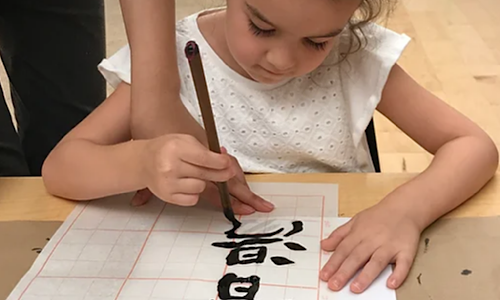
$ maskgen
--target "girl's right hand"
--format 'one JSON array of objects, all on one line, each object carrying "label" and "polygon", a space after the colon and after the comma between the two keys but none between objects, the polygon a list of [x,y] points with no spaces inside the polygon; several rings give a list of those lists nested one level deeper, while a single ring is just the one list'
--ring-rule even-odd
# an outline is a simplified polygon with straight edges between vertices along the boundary
[{"label": "girl's right hand", "polygon": [[220,207],[221,203],[217,187],[213,182],[227,182],[232,201],[233,209],[236,214],[247,215],[256,211],[263,212],[269,212],[275,209],[273,205],[251,191],[245,179],[244,173],[236,159],[228,154],[225,148],[221,149],[222,155],[210,151],[191,135],[168,135],[150,141],[144,153],[145,169],[145,174],[147,188],[137,192],[132,200],[132,205],[139,206],[144,204],[154,195],[166,202],[183,206],[193,206],[202,198]]},{"label": "girl's right hand", "polygon": [[231,158],[226,154],[220,154],[212,152],[205,147],[195,138],[189,135],[171,134],[147,141],[142,156],[142,160],[144,163],[144,182],[147,188],[155,195],[162,200],[166,202],[182,206],[194,206],[198,202],[200,194],[204,191],[208,182],[224,182],[229,180],[236,175],[235,169],[231,167]]},{"label": "girl's right hand", "polygon": [[[234,177],[227,182],[228,188],[230,195],[233,210],[235,214],[248,215],[257,212],[269,213],[274,209],[274,205],[252,192],[246,180],[244,172],[236,158],[228,154],[226,149],[223,146],[220,153],[228,155],[231,159],[231,167],[235,170],[236,174]],[[215,206],[222,207],[219,191],[215,183],[209,182],[206,189],[201,196],[201,198],[210,202]]]}]

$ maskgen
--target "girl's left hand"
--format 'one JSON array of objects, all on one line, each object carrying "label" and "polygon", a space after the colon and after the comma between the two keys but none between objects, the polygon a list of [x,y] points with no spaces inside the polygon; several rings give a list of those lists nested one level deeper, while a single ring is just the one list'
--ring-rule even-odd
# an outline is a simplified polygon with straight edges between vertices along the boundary
[{"label": "girl's left hand", "polygon": [[408,274],[414,259],[422,230],[417,223],[405,214],[386,203],[381,202],[357,215],[344,225],[335,230],[328,238],[322,241],[321,246],[324,251],[335,251],[320,273],[321,280],[328,282],[328,286],[331,290],[340,291],[360,269],[365,266],[349,287],[353,293],[363,293],[389,264],[395,263],[395,268],[387,283],[388,288],[397,289],[403,282]]}]

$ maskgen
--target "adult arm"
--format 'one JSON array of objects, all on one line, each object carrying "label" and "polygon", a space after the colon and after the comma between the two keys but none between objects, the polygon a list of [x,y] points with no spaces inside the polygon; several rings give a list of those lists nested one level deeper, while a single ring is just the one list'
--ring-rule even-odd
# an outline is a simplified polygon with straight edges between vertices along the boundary
[{"label": "adult arm", "polygon": [[189,113],[180,100],[180,78],[177,63],[175,24],[175,0],[120,0],[125,25],[131,51],[131,78],[132,82],[131,95],[131,134],[134,139],[141,139],[157,137],[164,134],[171,133],[190,134],[206,145],[206,137],[202,128]]}]

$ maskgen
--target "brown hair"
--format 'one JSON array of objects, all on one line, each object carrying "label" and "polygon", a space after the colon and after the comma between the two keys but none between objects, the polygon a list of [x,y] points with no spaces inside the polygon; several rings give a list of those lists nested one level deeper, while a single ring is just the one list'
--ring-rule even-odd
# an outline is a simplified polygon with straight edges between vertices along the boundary
[{"label": "brown hair", "polygon": [[361,4],[356,12],[349,22],[348,27],[349,34],[347,51],[341,54],[344,58],[362,49],[366,46],[368,40],[363,29],[370,23],[388,19],[388,18],[394,10],[396,6],[397,0],[361,0]]}]

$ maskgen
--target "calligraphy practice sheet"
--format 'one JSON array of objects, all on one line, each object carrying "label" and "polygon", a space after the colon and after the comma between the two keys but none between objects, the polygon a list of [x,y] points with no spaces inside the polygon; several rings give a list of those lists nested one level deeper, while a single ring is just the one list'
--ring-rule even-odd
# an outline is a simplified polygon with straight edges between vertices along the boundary
[{"label": "calligraphy practice sheet", "polygon": [[338,186],[331,184],[263,183],[250,183],[251,190],[275,204],[275,210],[270,214],[257,213],[239,218],[242,227],[236,228],[225,219],[221,209],[205,206],[201,203],[195,207],[180,207],[167,204],[156,199],[141,207],[129,206],[130,196],[120,196],[79,204],[53,237],[28,272],[7,300],[213,300],[239,299],[278,300],[346,300],[353,299],[396,300],[395,292],[386,288],[386,281],[391,272],[388,267],[367,292],[360,295],[352,294],[347,287],[340,292],[331,292],[319,278],[319,272],[331,254],[321,252],[320,240],[328,236],[333,230],[348,220],[338,218]]}]

